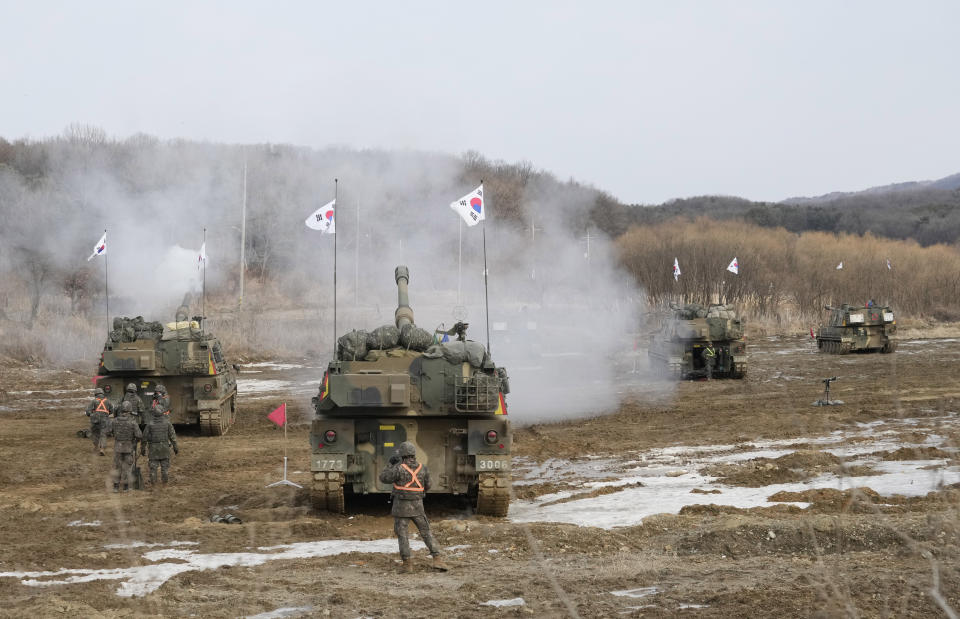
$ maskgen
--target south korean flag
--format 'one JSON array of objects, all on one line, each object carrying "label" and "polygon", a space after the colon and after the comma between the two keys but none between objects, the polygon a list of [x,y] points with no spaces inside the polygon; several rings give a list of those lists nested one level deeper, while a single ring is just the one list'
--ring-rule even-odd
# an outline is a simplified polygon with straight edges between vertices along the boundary
[{"label": "south korean flag", "polygon": [[320,231],[323,233],[335,234],[335,201],[334,199],[312,213],[305,221],[305,225],[309,228]]},{"label": "south korean flag", "polygon": [[464,220],[468,226],[473,226],[485,219],[485,208],[483,194],[483,183],[477,189],[469,193],[458,200],[450,204],[450,208],[459,214]]}]

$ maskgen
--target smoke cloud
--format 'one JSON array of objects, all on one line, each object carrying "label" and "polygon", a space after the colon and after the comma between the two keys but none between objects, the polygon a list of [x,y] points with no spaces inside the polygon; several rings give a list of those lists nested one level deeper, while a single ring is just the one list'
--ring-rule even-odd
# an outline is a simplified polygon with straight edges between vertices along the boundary
[{"label": "smoke cloud", "polygon": [[[17,226],[4,229],[5,246],[28,245],[59,275],[44,283],[45,312],[65,312],[60,280],[74,272],[88,274],[84,309],[94,325],[103,325],[103,257],[84,262],[103,229],[107,229],[111,313],[169,322],[185,293],[200,292],[197,256],[206,228],[208,313],[212,328],[239,333],[227,346],[266,355],[316,355],[325,360],[333,349],[333,262],[337,242],[337,333],[392,322],[397,295],[392,270],[401,263],[411,268],[410,296],[417,324],[427,329],[451,326],[459,317],[470,323],[468,338],[486,343],[488,319],[492,357],[511,374],[510,415],[516,422],[529,423],[573,415],[599,414],[616,408],[625,389],[617,371],[632,348],[644,297],[618,265],[607,237],[583,224],[599,192],[529,168],[487,162],[472,153],[460,158],[437,153],[304,149],[286,145],[228,146],[134,137],[120,142],[87,143],[66,138],[24,146],[39,162],[39,180],[29,178],[21,168],[0,169],[0,207],[6,214],[23,213]],[[464,226],[448,204],[474,187],[484,179],[488,213],[486,228]],[[304,217],[337,193],[337,238],[305,228]],[[3,291],[10,300],[31,284],[23,254],[6,251],[2,269],[18,277]],[[245,312],[239,314],[240,243],[246,193]],[[29,309],[24,303],[7,303],[9,317],[23,319]],[[489,317],[484,295],[484,233],[488,266]],[[102,336],[82,356],[95,360]]]}]

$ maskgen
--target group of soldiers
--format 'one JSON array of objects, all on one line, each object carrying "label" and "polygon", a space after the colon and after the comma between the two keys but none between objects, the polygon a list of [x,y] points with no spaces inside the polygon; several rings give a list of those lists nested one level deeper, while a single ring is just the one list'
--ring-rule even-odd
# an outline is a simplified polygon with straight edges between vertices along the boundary
[{"label": "group of soldiers", "polygon": [[114,438],[114,463],[112,472],[113,492],[127,492],[133,484],[136,467],[138,443],[141,455],[149,455],[149,471],[151,487],[156,487],[158,468],[164,485],[169,481],[170,451],[178,455],[179,450],[174,429],[169,419],[170,399],[163,385],[157,385],[149,409],[142,402],[134,383],[129,383],[118,406],[107,399],[104,390],[98,387],[94,392],[94,398],[86,407],[86,415],[90,417],[91,433],[95,453],[105,457],[106,438],[112,434]]}]

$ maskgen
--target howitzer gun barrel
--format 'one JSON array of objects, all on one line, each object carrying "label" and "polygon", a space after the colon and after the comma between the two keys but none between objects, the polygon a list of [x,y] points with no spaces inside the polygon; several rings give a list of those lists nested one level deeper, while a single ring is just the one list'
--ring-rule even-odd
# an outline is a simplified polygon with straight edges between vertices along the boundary
[{"label": "howitzer gun barrel", "polygon": [[398,306],[395,312],[395,323],[397,328],[401,328],[407,324],[414,324],[414,315],[413,311],[409,305],[408,286],[409,280],[409,271],[407,267],[402,265],[395,268],[395,279],[398,289]]}]

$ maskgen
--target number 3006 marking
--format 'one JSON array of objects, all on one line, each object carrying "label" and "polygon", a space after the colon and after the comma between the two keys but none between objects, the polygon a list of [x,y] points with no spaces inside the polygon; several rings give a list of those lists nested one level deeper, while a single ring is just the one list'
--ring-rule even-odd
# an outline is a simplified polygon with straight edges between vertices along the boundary
[{"label": "number 3006 marking", "polygon": [[504,470],[508,468],[508,463],[501,460],[478,460],[478,469],[483,470]]}]

